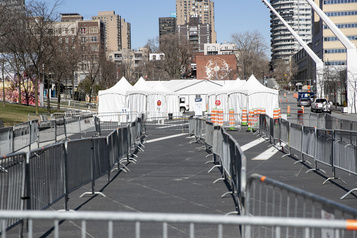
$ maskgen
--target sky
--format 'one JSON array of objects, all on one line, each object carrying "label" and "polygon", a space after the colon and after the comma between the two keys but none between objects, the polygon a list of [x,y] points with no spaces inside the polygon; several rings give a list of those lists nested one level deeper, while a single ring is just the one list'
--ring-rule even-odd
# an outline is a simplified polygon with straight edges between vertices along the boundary
[{"label": "sky", "polygon": [[[51,9],[56,1],[60,1],[60,5],[56,10],[57,13],[78,13],[82,15],[85,20],[89,20],[93,16],[97,16],[99,11],[114,11],[128,22],[131,23],[132,45],[133,50],[143,46],[151,39],[155,39],[159,34],[159,17],[169,17],[171,12],[176,10],[176,0],[47,0],[45,1]],[[217,34],[217,43],[232,42],[232,34],[237,33],[251,32],[256,30],[262,34],[265,40],[266,45],[270,47],[270,13],[267,7],[263,4],[261,0],[214,0],[215,6],[215,26]]]}]

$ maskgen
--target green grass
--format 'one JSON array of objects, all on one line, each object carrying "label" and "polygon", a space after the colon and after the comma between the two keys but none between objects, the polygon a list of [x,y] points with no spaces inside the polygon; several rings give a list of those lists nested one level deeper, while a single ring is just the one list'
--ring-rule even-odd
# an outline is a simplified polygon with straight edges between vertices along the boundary
[{"label": "green grass", "polygon": [[[15,104],[6,103],[4,108],[3,103],[4,102],[0,102],[0,120],[2,120],[4,125],[4,127],[8,127],[28,121],[28,114],[31,113],[35,113],[35,107],[33,106],[27,106]],[[48,113],[47,109],[43,108],[39,108],[39,113]]]}]

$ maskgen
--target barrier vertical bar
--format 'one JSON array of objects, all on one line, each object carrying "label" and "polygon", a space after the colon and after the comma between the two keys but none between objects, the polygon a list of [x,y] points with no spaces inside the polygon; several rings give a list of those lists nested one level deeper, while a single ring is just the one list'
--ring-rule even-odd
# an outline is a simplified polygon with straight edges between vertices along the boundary
[{"label": "barrier vertical bar", "polygon": [[68,201],[69,197],[68,186],[68,142],[67,140],[63,143],[64,157],[64,181],[65,179],[64,186],[64,193],[65,195],[64,200],[65,198],[64,207],[65,211],[68,211]]}]

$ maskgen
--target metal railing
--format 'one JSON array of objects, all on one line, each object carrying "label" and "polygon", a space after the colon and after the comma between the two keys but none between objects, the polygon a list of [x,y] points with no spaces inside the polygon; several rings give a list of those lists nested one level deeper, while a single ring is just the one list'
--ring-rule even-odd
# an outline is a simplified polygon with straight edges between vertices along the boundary
[{"label": "metal railing", "polygon": [[190,118],[189,123],[189,130],[190,134],[195,136],[194,142],[204,143],[207,151],[211,152],[214,158],[212,162],[216,165],[208,172],[217,167],[221,169],[222,175],[217,181],[222,179],[227,181],[232,191],[228,192],[232,194],[238,207],[236,212],[240,213],[243,208],[241,203],[243,198],[246,178],[246,158],[239,145],[232,136],[225,131],[221,126],[216,126],[210,121],[203,118]]},{"label": "metal railing", "polygon": [[[119,234],[124,237],[134,236],[138,238],[143,237],[188,237],[192,238],[197,237],[239,237],[239,231],[238,227],[242,225],[248,228],[250,227],[257,226],[267,229],[272,229],[273,237],[280,238],[285,236],[283,230],[288,228],[293,229],[300,229],[304,232],[299,236],[289,236],[292,237],[319,237],[310,235],[314,231],[321,230],[322,232],[331,230],[338,234],[349,234],[349,229],[356,229],[356,220],[345,220],[337,219],[333,220],[292,218],[288,219],[281,217],[272,219],[264,217],[208,215],[186,214],[135,213],[105,212],[96,212],[95,215],[91,212],[59,212],[49,211],[45,212],[31,211],[0,211],[0,226],[3,225],[4,218],[21,219],[27,220],[28,228],[27,237],[31,238],[41,236],[41,231],[35,229],[34,225],[35,221],[40,222],[53,221],[48,225],[53,226],[53,233],[54,237],[60,237],[61,231],[61,221],[67,220],[77,224],[75,229],[71,230],[71,237],[85,237],[89,234],[95,237],[106,237],[110,238],[115,237]],[[255,236],[246,229],[246,234],[242,234],[244,238],[257,237],[272,237],[270,236]],[[103,225],[101,231],[95,230],[96,226],[92,227],[92,224],[100,222]],[[123,223],[128,227],[133,227],[133,229],[123,229]],[[331,236],[329,237],[350,237],[352,236]]]},{"label": "metal railing", "polygon": [[[138,117],[135,121],[125,127],[119,128],[104,136],[83,139],[69,140],[33,150],[11,154],[0,158],[0,210],[44,210],[60,200],[64,198],[64,208],[67,210],[68,195],[82,186],[91,183],[92,187],[91,195],[98,194],[103,194],[96,192],[94,184],[95,180],[104,175],[108,175],[108,182],[110,179],[110,171],[117,165],[119,169],[125,170],[127,166],[123,163],[131,162],[131,151],[141,145],[142,141],[145,137],[145,133],[142,119]],[[18,220],[12,220],[6,219],[0,228],[0,232],[10,228],[18,223]]]},{"label": "metal railing", "polygon": [[[332,167],[332,176],[323,182],[326,183],[328,180],[339,179],[336,175],[336,170],[337,168],[357,176],[357,131],[334,129],[321,129],[314,127],[304,125],[297,123],[293,123],[284,119],[273,120],[266,115],[261,117],[260,122],[260,132],[262,136],[268,137],[273,144],[281,146],[287,154],[298,158],[300,162],[305,162],[309,163],[308,158],[313,159],[314,165],[314,170],[319,170],[319,163]],[[353,188],[347,193],[340,198],[342,199],[348,195],[357,190],[357,188]],[[266,122],[270,122],[270,126],[268,127]],[[349,127],[354,123],[348,123]]]},{"label": "metal railing", "polygon": [[12,127],[0,129],[0,155],[5,155],[14,152],[18,151],[27,147],[31,148],[31,144],[37,142],[38,138],[38,120],[33,120],[27,122],[16,125]]},{"label": "metal railing", "polygon": [[273,220],[290,218],[294,224],[294,219],[301,218],[307,227],[284,226],[262,226],[262,224],[245,226],[244,231],[245,237],[357,237],[357,232],[343,228],[327,227],[323,225],[314,227],[310,227],[307,223],[308,221],[321,223],[336,220],[355,220],[357,217],[357,210],[351,208],[321,197],[305,191],[257,174],[252,174],[247,181],[245,207],[246,216],[257,217],[264,217],[268,220]]}]

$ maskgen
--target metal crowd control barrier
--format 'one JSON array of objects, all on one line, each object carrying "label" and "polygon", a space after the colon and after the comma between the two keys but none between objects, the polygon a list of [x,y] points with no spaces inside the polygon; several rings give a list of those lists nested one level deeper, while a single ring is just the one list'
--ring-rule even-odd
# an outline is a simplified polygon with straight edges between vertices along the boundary
[{"label": "metal crowd control barrier", "polygon": [[0,155],[4,155],[16,152],[27,147],[31,148],[31,144],[38,140],[38,120],[33,120],[27,122],[16,125],[12,127],[0,129]]},{"label": "metal crowd control barrier", "polygon": [[231,190],[229,193],[233,194],[238,207],[237,208],[238,212],[243,209],[242,204],[246,178],[246,158],[239,145],[232,136],[227,133],[222,127],[213,125],[213,123],[203,118],[190,118],[189,123],[189,131],[194,133],[195,139],[196,142],[205,143],[207,150],[211,151],[214,156],[214,162],[215,164],[211,170],[217,167],[221,169],[222,177],[216,180],[215,182],[221,180],[226,180],[230,186]]},{"label": "metal crowd control barrier", "polygon": [[[311,163],[305,158],[313,158],[315,167],[307,172],[314,170],[321,170],[317,167],[319,162],[332,168],[332,176],[323,182],[324,183],[330,180],[337,179],[344,180],[336,176],[336,168],[357,176],[357,131],[330,129],[319,129],[315,127],[307,126],[296,123],[292,123],[286,120],[282,119],[277,120],[273,126],[268,126],[270,120],[268,116],[260,118],[260,133],[264,136],[268,136],[273,143],[279,141],[282,148],[289,155],[297,157],[300,160],[296,162],[302,162]],[[357,188],[354,188],[340,198],[342,199],[351,193],[357,190]],[[329,115],[325,115],[329,118],[327,124],[331,123],[334,119],[331,119]],[[340,120],[336,120],[341,124],[339,127],[346,121]],[[353,123],[347,122],[348,127],[352,127]]]},{"label": "metal crowd control barrier", "polygon": [[[85,139],[70,140],[30,151],[26,153],[11,154],[0,159],[0,210],[45,210],[55,203],[64,198],[64,206],[67,211],[68,194],[74,191],[85,184],[92,183],[92,191],[81,196],[98,194],[104,196],[102,193],[95,192],[94,181],[104,175],[108,175],[108,182],[110,179],[110,173],[116,164],[120,168],[123,159],[130,163],[129,156],[130,148],[135,149],[132,145],[141,142],[145,134],[142,118],[137,118],[137,120],[126,127],[122,128],[118,128],[105,137],[97,137]],[[0,227],[0,233],[11,228],[19,222],[20,220],[4,219]]]},{"label": "metal crowd control barrier", "polygon": [[[23,210],[24,206],[22,198],[24,198],[25,190],[25,184],[24,184],[26,173],[25,167],[26,165],[26,153],[19,153],[6,157],[0,158],[0,210]],[[20,219],[9,219],[3,220],[3,224],[2,227],[11,227],[16,224]],[[0,231],[4,229],[0,229]]]},{"label": "metal crowd control barrier", "polygon": [[[150,234],[156,237],[202,237],[202,233],[207,235],[208,228],[211,232],[209,237],[216,237],[220,238],[225,237],[239,236],[237,228],[242,225],[246,227],[259,226],[266,229],[270,228],[276,230],[273,237],[278,238],[285,237],[282,231],[287,227],[294,229],[302,229],[305,235],[289,237],[303,237],[308,238],[317,236],[309,235],[314,231],[318,230],[335,231],[336,234],[343,233],[349,233],[357,227],[355,220],[333,220],[311,219],[292,218],[288,219],[280,217],[272,219],[265,217],[233,216],[184,214],[137,213],[99,212],[62,212],[62,213],[51,211],[46,212],[28,211],[23,212],[13,211],[0,211],[0,221],[5,218],[9,217],[15,219],[23,218],[28,220],[28,227],[27,238],[33,238],[41,232],[34,229],[34,223],[43,222],[49,222],[53,228],[53,233],[54,237],[60,237],[61,232],[60,221],[69,220],[78,225],[78,229],[73,235],[77,237],[86,237],[86,234],[95,232],[91,226],[94,222],[103,224],[104,229],[100,232],[100,236],[110,238],[114,237],[119,233],[127,236],[140,237],[145,234],[149,226]],[[242,237],[246,238],[261,237],[272,237],[270,236],[255,236],[247,231]],[[122,226],[123,223],[130,227],[134,228],[130,231],[123,231]],[[183,227],[180,231],[175,227]]]},{"label": "metal crowd control barrier", "polygon": [[247,181],[245,205],[245,216],[262,217],[273,222],[277,219],[284,219],[288,220],[292,219],[290,224],[285,226],[263,226],[259,224],[255,225],[249,225],[244,227],[244,237],[357,237],[357,232],[354,230],[350,230],[343,228],[320,226],[306,228],[306,227],[295,227],[293,219],[301,218],[306,222],[313,218],[311,222],[318,221],[322,223],[334,220],[345,220],[346,223],[351,220],[355,221],[357,217],[357,210],[351,208],[307,192],[257,174],[252,174]]}]

